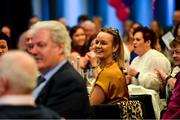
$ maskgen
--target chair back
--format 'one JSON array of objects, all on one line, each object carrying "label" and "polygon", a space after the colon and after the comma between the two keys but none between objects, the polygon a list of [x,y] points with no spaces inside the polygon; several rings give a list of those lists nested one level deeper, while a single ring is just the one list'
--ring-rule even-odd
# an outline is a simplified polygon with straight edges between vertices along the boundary
[{"label": "chair back", "polygon": [[129,100],[125,101],[121,101],[116,104],[104,104],[91,106],[92,110],[94,115],[93,118],[98,119],[143,119],[143,113],[142,109],[141,104],[138,100]]},{"label": "chair back", "polygon": [[152,104],[152,100],[151,95],[145,94],[141,95],[131,95],[129,98],[129,99],[135,101],[133,100],[137,100],[141,102],[142,104],[141,105],[143,106],[141,106],[143,113],[143,119],[156,119],[154,109]]}]

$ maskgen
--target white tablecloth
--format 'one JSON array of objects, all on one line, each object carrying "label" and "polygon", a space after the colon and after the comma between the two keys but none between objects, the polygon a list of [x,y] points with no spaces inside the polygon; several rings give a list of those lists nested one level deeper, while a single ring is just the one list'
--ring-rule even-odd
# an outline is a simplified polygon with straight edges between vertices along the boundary
[{"label": "white tablecloth", "polygon": [[145,94],[153,96],[150,98],[152,98],[152,102],[155,114],[156,119],[160,120],[158,119],[160,119],[160,110],[161,112],[160,107],[160,99],[159,95],[156,91],[149,89],[144,88],[144,87],[132,84],[130,84],[129,86],[128,84],[128,89],[129,95],[140,95]]}]

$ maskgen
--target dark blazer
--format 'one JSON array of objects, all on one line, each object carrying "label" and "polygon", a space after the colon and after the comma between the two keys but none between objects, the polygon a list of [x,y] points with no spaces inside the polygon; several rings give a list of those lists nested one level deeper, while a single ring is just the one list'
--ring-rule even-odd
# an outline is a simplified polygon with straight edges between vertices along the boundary
[{"label": "dark blazer", "polygon": [[73,67],[69,62],[66,62],[50,79],[44,87],[37,98],[35,102],[38,104],[41,104],[55,111],[65,118],[65,119],[74,118],[85,118],[89,117],[89,100],[87,92],[86,85],[85,81],[81,76]]}]

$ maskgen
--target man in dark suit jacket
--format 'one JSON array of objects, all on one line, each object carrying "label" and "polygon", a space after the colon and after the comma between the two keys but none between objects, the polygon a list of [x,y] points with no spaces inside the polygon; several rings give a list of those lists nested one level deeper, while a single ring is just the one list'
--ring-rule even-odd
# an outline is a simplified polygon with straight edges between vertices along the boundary
[{"label": "man in dark suit jacket", "polygon": [[33,31],[31,45],[29,46],[29,50],[28,52],[32,54],[36,60],[38,65],[39,70],[41,74],[41,78],[44,77],[44,81],[36,87],[33,93],[35,100],[37,104],[42,104],[52,109],[58,113],[65,118],[88,118],[89,114],[89,101],[85,82],[81,76],[66,59],[70,51],[70,46],[71,40],[67,31],[65,27],[60,23],[56,21],[42,21],[44,22],[39,22],[32,26],[32,33]]}]

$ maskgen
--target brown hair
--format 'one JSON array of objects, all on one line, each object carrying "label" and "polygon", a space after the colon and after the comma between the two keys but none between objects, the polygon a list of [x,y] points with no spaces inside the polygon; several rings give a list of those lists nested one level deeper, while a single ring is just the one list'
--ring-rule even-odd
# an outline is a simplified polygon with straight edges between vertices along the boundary
[{"label": "brown hair", "polygon": [[124,48],[123,43],[120,36],[118,29],[112,28],[102,28],[100,31],[108,33],[112,35],[113,37],[113,44],[112,42],[113,46],[119,45],[117,46],[119,46],[116,52],[115,53],[115,57],[113,59],[117,62],[120,69],[124,69]]},{"label": "brown hair", "polygon": [[170,47],[173,48],[174,48],[179,45],[180,45],[180,35],[178,36],[170,43]]}]

